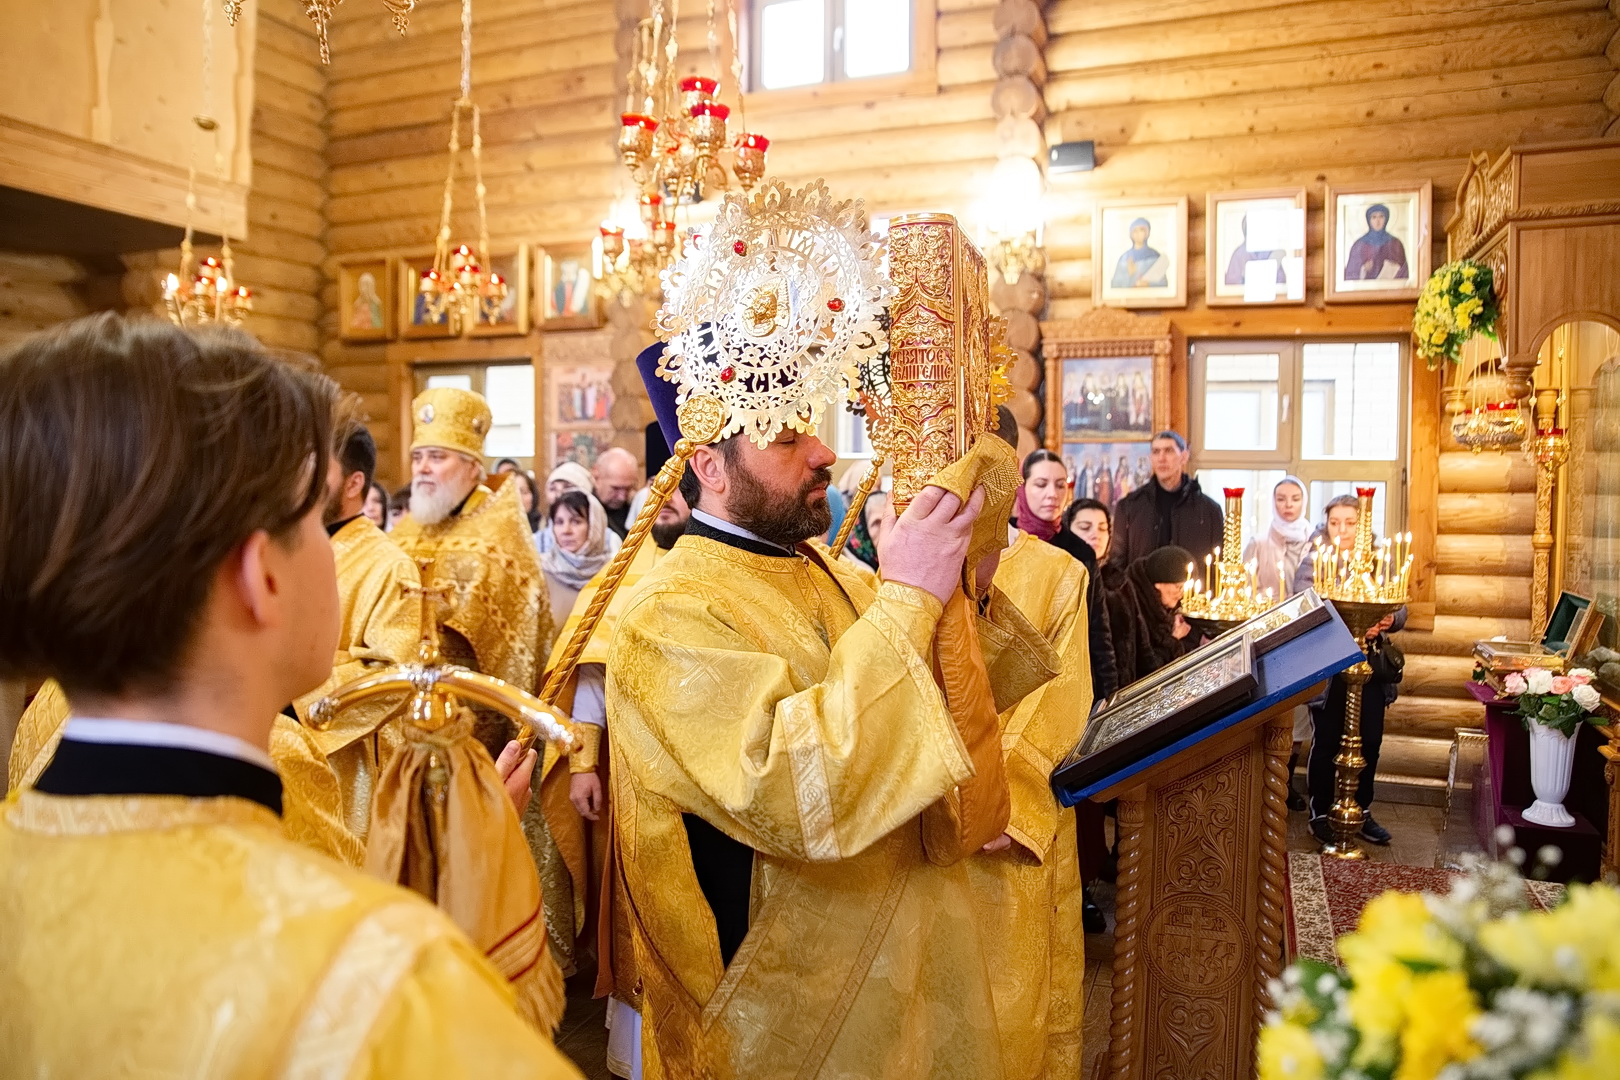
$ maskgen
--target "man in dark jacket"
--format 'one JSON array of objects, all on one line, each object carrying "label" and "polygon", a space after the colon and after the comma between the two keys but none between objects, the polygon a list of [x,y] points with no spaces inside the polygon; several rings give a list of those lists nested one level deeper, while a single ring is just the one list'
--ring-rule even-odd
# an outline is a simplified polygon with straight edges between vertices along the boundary
[{"label": "man in dark jacket", "polygon": [[1223,516],[1220,506],[1203,493],[1197,481],[1185,473],[1189,455],[1185,438],[1173,430],[1159,432],[1151,442],[1151,461],[1155,482],[1142,486],[1119,501],[1114,511],[1113,560],[1123,568],[1157,549],[1171,544],[1186,549],[1198,566],[1222,542]]}]

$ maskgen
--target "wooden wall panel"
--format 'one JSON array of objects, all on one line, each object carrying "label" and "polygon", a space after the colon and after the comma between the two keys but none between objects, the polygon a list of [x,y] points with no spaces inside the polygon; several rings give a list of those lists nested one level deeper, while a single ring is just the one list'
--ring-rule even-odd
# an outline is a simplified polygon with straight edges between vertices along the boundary
[{"label": "wooden wall panel", "polygon": [[[473,93],[482,110],[483,160],[492,244],[576,245],[590,240],[617,196],[632,191],[614,149],[633,23],[646,4],[600,0],[479,0],[474,25]],[[839,91],[830,97],[798,90],[746,97],[747,126],[772,138],[769,175],[797,184],[822,176],[839,197],[865,197],[875,214],[934,208],[968,213],[996,160],[995,121],[990,106],[995,0],[939,0],[935,30],[934,83],[902,93]],[[355,254],[429,247],[437,227],[452,102],[459,77],[459,10],[449,4],[419,7],[403,40],[373,8],[349,4],[337,9],[327,90],[326,308],[334,300],[331,273],[337,260]],[[348,347],[327,337],[322,354],[347,385],[376,394],[405,383],[384,370],[401,348]],[[711,73],[702,5],[686,4],[680,14],[682,73]],[[457,187],[455,234],[468,235],[475,226],[471,183]],[[646,320],[641,316],[615,315],[613,326],[627,333]],[[641,453],[640,429],[625,428],[619,440]],[[722,82],[731,83],[729,48],[721,48]],[[398,446],[381,446],[383,462],[397,462]],[[543,355],[545,335],[534,334],[530,346]],[[736,106],[735,88],[726,86],[722,96]],[[380,444],[394,434],[378,426]]]},{"label": "wooden wall panel", "polygon": [[58,255],[24,254],[0,251],[0,349],[34,332],[88,313],[93,309],[85,297],[84,286],[90,275],[85,266],[77,260]]},{"label": "wooden wall panel", "polygon": [[[254,308],[243,326],[271,347],[314,354],[320,351],[326,195],[325,71],[320,64],[313,27],[296,0],[256,0],[244,10],[256,16],[256,55],[251,133],[253,182],[247,198],[247,234],[233,239],[236,278],[254,292]],[[125,255],[124,302],[131,308],[161,308],[160,280],[178,266],[178,249]],[[198,245],[199,256],[218,253],[214,246]]]},{"label": "wooden wall panel", "polygon": [[1093,139],[1099,164],[1093,173],[1054,178],[1049,234],[1054,317],[1071,317],[1091,306],[1090,217],[1095,198],[1119,195],[1186,195],[1190,197],[1188,306],[1204,307],[1204,197],[1209,191],[1304,184],[1309,192],[1307,306],[1296,310],[1301,332],[1312,332],[1321,304],[1322,185],[1398,178],[1434,182],[1434,260],[1444,261],[1443,229],[1467,156],[1473,149],[1600,134],[1613,119],[1614,62],[1605,53],[1620,26],[1605,0],[1339,0],[1271,5],[1244,0],[1056,0],[1047,8],[1048,140]]}]

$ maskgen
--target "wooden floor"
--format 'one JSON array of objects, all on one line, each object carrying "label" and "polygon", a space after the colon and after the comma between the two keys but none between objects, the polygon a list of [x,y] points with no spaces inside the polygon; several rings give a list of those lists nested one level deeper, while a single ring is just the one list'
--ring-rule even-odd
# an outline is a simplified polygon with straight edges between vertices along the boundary
[{"label": "wooden floor", "polygon": [[[1113,952],[1112,921],[1113,885],[1101,882],[1093,887],[1093,895],[1109,919],[1110,932],[1086,935],[1084,1057],[1081,1076],[1092,1080],[1107,1048]],[[1444,813],[1437,807],[1398,803],[1375,804],[1375,816],[1393,835],[1392,843],[1386,848],[1367,846],[1371,858],[1407,865],[1434,866],[1441,849]],[[605,1002],[590,998],[590,980],[578,978],[569,981],[568,1011],[557,1034],[556,1043],[576,1063],[588,1080],[607,1080],[612,1075],[605,1066],[607,1032],[604,1024]],[[1319,850],[1302,813],[1290,813],[1289,851],[1309,852]],[[1051,1078],[1055,1080],[1080,1080],[1076,1078]]]}]

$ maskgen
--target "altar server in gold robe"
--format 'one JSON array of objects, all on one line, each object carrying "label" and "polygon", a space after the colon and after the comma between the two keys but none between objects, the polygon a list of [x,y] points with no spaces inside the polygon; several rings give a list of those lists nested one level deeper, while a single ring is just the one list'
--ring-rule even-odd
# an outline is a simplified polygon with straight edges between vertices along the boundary
[{"label": "altar server in gold robe", "polygon": [[1062,674],[1002,713],[1002,744],[1012,812],[1004,838],[968,863],[983,936],[1007,1080],[1076,1077],[1080,1075],[1084,938],[1074,810],[1060,808],[1049,784],[1050,773],[1079,739],[1092,703],[1085,566],[1062,551],[1020,530],[1001,558],[993,582],[1054,646],[1062,660]]},{"label": "altar server in gold robe", "polygon": [[513,1012],[507,984],[444,916],[412,894],[361,875],[286,839],[279,819],[283,787],[268,753],[273,716],[326,678],[337,641],[338,601],[333,559],[322,525],[333,384],[279,363],[241,333],[187,333],[161,322],[129,323],[110,315],[83,320],[25,342],[0,358],[0,674],[56,678],[73,709],[61,741],[34,785],[0,806],[0,1061],[9,1075],[89,1078],[123,1076],[574,1077],[578,1073]]},{"label": "altar server in gold robe", "polygon": [[[686,534],[640,584],[619,620],[606,670],[615,830],[643,1008],[643,1065],[648,1078],[999,1078],[1001,1052],[964,854],[999,836],[1008,822],[996,714],[955,708],[1003,668],[999,658],[963,652],[936,678],[936,642],[984,614],[1011,618],[1004,651],[1029,658],[1045,647],[997,594],[964,600],[964,569],[986,491],[925,488],[900,517],[884,548],[885,578],[875,591],[807,540],[827,532],[831,452],[813,433],[854,353],[875,343],[884,285],[858,203],[833,204],[819,183],[796,193],[771,183],[747,199],[729,195],[704,246],[689,249],[659,317],[671,343],[645,351],[641,370],[667,438],[692,452],[682,489],[692,512]],[[1013,455],[1003,446],[981,462],[1004,496],[991,516],[998,549],[1013,492]]]},{"label": "altar server in gold robe", "polygon": [[[331,673],[321,685],[294,703],[293,716],[278,716],[269,749],[287,789],[283,817],[289,835],[353,866],[361,866],[375,781],[382,764],[399,744],[398,721],[389,719],[399,700],[368,703],[342,714],[327,729],[313,730],[305,724],[311,704],[362,673],[368,664],[400,663],[412,655],[419,633],[420,602],[406,595],[404,587],[418,584],[417,566],[361,513],[376,458],[375,444],[350,401],[340,401],[334,416],[334,438],[323,517],[336,561],[341,627]],[[26,711],[12,746],[11,787],[31,785],[51,757],[70,711],[57,683],[48,681]]]},{"label": "altar server in gold robe", "polygon": [[[362,512],[376,466],[376,442],[351,407],[340,407],[328,477],[328,496],[323,515],[335,557],[340,601],[340,634],[332,670],[320,686],[294,703],[297,718],[307,726],[308,712],[315,702],[374,667],[405,662],[413,657],[421,631],[421,602],[410,590],[420,584],[417,565]],[[339,781],[345,826],[363,843],[369,827],[372,797],[380,770],[400,744],[397,698],[369,701],[340,713],[329,725],[312,730],[313,740]]]}]

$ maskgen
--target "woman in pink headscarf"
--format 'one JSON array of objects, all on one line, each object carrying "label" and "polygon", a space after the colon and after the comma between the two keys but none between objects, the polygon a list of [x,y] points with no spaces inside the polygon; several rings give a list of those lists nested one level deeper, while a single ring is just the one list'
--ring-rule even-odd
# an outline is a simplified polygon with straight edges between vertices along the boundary
[{"label": "woman in pink headscarf", "polygon": [[1069,500],[1069,482],[1068,471],[1061,458],[1053,452],[1042,449],[1030,453],[1022,465],[1023,483],[1018,490],[1015,506],[1017,528],[1049,542],[1060,530],[1063,511]]}]

